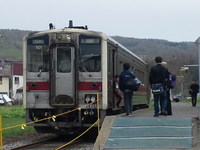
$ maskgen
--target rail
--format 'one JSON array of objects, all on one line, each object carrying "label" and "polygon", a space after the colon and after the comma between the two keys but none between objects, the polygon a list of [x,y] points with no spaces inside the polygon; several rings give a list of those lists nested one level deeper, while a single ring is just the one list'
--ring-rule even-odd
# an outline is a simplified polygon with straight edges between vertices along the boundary
[{"label": "rail", "polygon": [[97,100],[95,102],[85,105],[81,107],[76,108],[72,110],[65,112],[55,115],[45,118],[29,122],[16,125],[8,127],[2,128],[2,120],[0,115],[0,150],[3,150],[3,135],[2,137],[3,130],[6,130],[18,127],[21,127],[22,130],[25,129],[26,126],[34,123],[39,122],[46,120],[52,119],[55,123],[57,117],[73,112],[78,110],[82,110],[81,109],[93,104],[97,103],[97,121],[93,124],[86,130],[81,134],[69,142],[62,146],[54,150],[59,150],[64,147],[65,147],[73,142],[89,131],[89,130],[97,124],[98,126],[98,133],[99,135],[100,127],[100,112],[99,99],[99,95],[97,92]]}]

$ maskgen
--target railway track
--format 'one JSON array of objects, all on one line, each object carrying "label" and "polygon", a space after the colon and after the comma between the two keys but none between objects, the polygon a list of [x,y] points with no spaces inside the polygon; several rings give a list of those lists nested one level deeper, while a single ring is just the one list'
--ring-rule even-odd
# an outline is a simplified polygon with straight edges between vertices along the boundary
[{"label": "railway track", "polygon": [[[47,139],[32,143],[15,148],[11,149],[14,150],[55,150],[64,145],[72,140],[77,136],[74,135],[70,135],[66,136],[60,136]],[[96,137],[92,136],[86,137],[88,136],[83,136],[85,137],[81,137],[67,146],[62,148],[62,150],[69,150],[67,149],[74,150],[80,150],[84,148],[88,150],[92,150]],[[93,138],[90,138],[91,137]]]}]

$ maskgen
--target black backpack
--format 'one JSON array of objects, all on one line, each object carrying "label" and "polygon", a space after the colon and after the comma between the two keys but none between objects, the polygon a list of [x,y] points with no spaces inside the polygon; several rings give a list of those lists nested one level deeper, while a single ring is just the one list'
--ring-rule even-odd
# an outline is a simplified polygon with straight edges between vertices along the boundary
[{"label": "black backpack", "polygon": [[127,77],[125,81],[126,83],[125,84],[126,88],[134,91],[138,91],[138,90],[140,86],[141,82],[136,76],[135,78]]}]

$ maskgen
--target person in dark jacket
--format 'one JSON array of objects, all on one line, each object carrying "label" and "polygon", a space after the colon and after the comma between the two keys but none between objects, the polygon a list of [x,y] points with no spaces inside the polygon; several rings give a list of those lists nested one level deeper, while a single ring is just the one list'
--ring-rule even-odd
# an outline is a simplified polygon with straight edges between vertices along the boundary
[{"label": "person in dark jacket", "polygon": [[133,89],[127,85],[127,81],[131,80],[129,79],[134,79],[135,77],[135,75],[131,72],[129,70],[130,66],[129,63],[124,63],[123,66],[123,70],[124,68],[123,72],[121,72],[119,80],[119,87],[122,92],[123,92],[124,98],[124,105],[125,107],[126,115],[131,116],[132,112],[132,103]]},{"label": "person in dark jacket", "polygon": [[153,94],[154,98],[154,117],[158,117],[159,115],[159,101],[162,106],[161,113],[163,115],[167,115],[166,111],[167,103],[166,86],[166,82],[165,84],[166,76],[166,69],[165,67],[161,65],[162,59],[163,58],[159,56],[155,58],[155,61],[157,64],[151,68],[149,76],[149,82],[152,88],[155,84],[160,84],[162,86],[163,92],[158,94]]},{"label": "person in dark jacket", "polygon": [[192,106],[195,107],[196,106],[197,98],[197,94],[199,91],[199,86],[196,82],[196,80],[193,80],[191,86],[190,84],[189,94],[191,95],[192,101]]}]

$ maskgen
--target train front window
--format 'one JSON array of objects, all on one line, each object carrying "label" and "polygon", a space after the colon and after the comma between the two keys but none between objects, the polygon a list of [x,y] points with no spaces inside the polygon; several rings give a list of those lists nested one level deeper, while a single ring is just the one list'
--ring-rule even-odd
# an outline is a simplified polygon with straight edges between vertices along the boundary
[{"label": "train front window", "polygon": [[57,51],[57,72],[63,73],[67,73],[71,72],[71,49],[69,48],[58,48]]},{"label": "train front window", "polygon": [[80,53],[79,64],[79,71],[84,72],[100,72],[101,70],[101,39],[98,37],[88,36],[84,35],[80,35],[79,38]]},{"label": "train front window", "polygon": [[48,43],[48,36],[46,35],[44,36],[42,36],[28,39],[27,44],[27,70],[30,72],[38,72],[42,71],[43,72],[47,72],[49,69],[49,60]]}]

